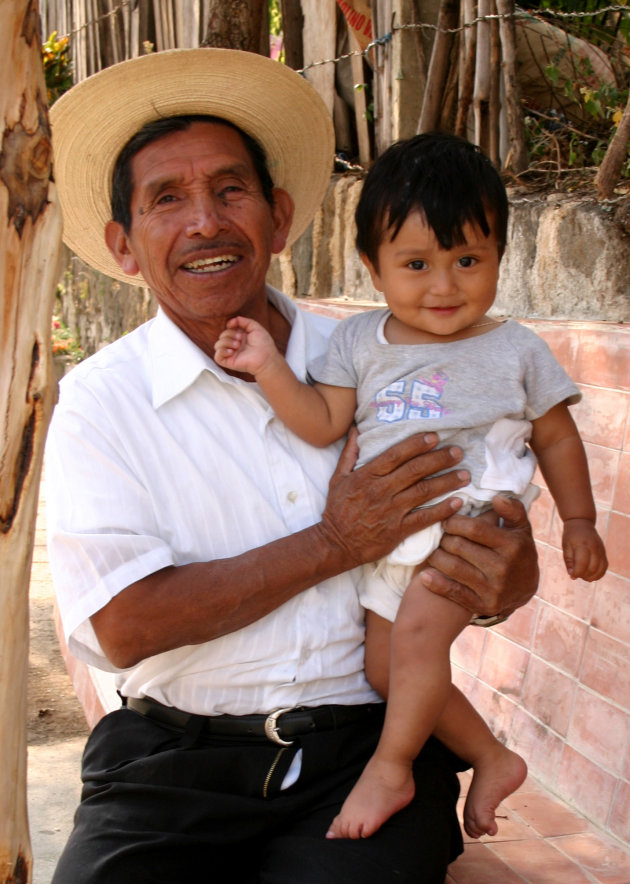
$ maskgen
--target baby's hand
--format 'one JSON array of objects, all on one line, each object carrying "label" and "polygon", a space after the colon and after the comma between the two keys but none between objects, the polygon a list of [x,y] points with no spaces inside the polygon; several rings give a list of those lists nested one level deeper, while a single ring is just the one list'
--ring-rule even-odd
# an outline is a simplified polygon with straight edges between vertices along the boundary
[{"label": "baby's hand", "polygon": [[600,579],[606,571],[608,566],[606,552],[603,543],[591,521],[587,519],[569,519],[564,523],[563,540],[563,554],[569,576],[573,579],[580,578],[590,582]]},{"label": "baby's hand", "polygon": [[256,376],[277,356],[276,344],[270,334],[256,321],[245,317],[238,316],[228,320],[226,327],[219,337],[215,345],[214,359],[217,364],[227,369]]}]

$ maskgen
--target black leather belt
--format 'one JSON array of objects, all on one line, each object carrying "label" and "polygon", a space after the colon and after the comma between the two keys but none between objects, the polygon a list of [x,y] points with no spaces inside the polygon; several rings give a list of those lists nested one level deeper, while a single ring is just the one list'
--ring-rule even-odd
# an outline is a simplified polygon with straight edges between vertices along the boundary
[{"label": "black leather belt", "polygon": [[150,719],[183,730],[194,719],[203,719],[203,731],[209,735],[237,738],[264,738],[284,746],[291,745],[296,737],[316,731],[334,730],[374,716],[382,717],[384,705],[380,703],[357,705],[330,705],[308,708],[279,709],[267,715],[234,716],[230,715],[208,716],[197,716],[159,703],[149,698],[131,698],[123,698],[123,703],[128,708]]}]

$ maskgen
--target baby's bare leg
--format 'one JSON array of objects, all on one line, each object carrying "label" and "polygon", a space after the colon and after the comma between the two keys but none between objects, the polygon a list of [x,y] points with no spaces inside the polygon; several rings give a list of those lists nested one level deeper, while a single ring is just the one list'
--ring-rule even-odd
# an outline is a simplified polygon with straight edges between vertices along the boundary
[{"label": "baby's bare leg", "polygon": [[[427,590],[416,575],[405,592],[392,632],[389,692],[384,728],[376,750],[332,825],[326,837],[369,837],[388,819],[412,800],[414,793],[412,764],[434,727],[449,697],[451,688],[449,653],[451,643],[470,619],[470,614],[458,605]],[[366,653],[369,657],[370,630],[366,637]]]},{"label": "baby's bare leg", "polygon": [[485,834],[496,835],[498,830],[494,813],[500,802],[519,787],[527,776],[527,767],[524,760],[497,740],[481,717],[458,689],[452,686],[448,702],[434,730],[435,736],[473,767],[473,777],[464,807],[464,828],[470,837],[477,838]]}]

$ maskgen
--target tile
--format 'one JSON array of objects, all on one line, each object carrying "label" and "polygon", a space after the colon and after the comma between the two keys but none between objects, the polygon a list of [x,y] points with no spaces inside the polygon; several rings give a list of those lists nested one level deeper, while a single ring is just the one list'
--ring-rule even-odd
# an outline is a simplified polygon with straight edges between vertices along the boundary
[{"label": "tile", "polygon": [[572,377],[575,373],[575,365],[580,344],[579,337],[572,329],[568,329],[565,322],[547,322],[534,320],[524,322],[547,343],[555,357]]},{"label": "tile", "polygon": [[630,389],[630,341],[625,333],[612,331],[608,334],[594,330],[584,329],[580,331],[580,344],[573,377],[577,381],[583,380],[591,384],[604,387],[612,387],[624,390]]},{"label": "tile", "polygon": [[481,628],[472,626],[463,630],[451,647],[451,658],[452,662],[473,675],[477,675],[481,662],[487,636],[488,630]]},{"label": "tile", "polygon": [[615,484],[621,457],[621,450],[586,442],[584,446],[586,452],[593,496],[597,504],[608,507],[612,505]]},{"label": "tile", "polygon": [[585,832],[578,835],[569,835],[551,839],[551,844],[591,874],[600,884],[627,884],[630,880],[630,851],[626,851],[616,844],[600,835],[592,832]]},{"label": "tile", "polygon": [[531,646],[535,628],[539,603],[535,596],[530,602],[518,609],[503,623],[493,628],[493,632],[497,633],[526,648]]},{"label": "tile", "polygon": [[606,540],[606,547],[610,570],[619,575],[630,578],[630,545],[627,540],[630,535],[630,516],[619,513],[611,511]]},{"label": "tile", "polygon": [[599,630],[630,645],[630,578],[620,577],[609,571],[597,584],[591,620],[591,624]]},{"label": "tile", "polygon": [[508,640],[495,632],[488,630],[489,633],[479,672],[479,678],[500,692],[516,699],[520,696],[530,655],[528,650]]},{"label": "tile", "polygon": [[586,820],[559,800],[544,792],[530,792],[524,787],[504,800],[505,807],[525,822],[541,837],[564,835],[585,832],[590,828]]},{"label": "tile", "polygon": [[514,713],[517,707],[514,701],[477,679],[468,698],[475,708],[484,719],[496,737],[503,743],[507,743],[511,732]]},{"label": "tile", "polygon": [[[573,884],[591,884],[592,880],[581,870],[579,866],[543,839],[536,841],[501,843],[492,846],[492,851],[509,866],[511,870],[522,876],[528,884],[558,884],[562,882]],[[483,879],[479,879],[478,884],[482,883]]]},{"label": "tile", "polygon": [[584,443],[592,443],[618,450],[622,448],[628,403],[628,394],[615,389],[603,389],[599,387],[580,384],[580,390],[583,396],[582,400],[570,409]]},{"label": "tile", "polygon": [[533,644],[533,650],[537,656],[555,665],[569,675],[577,675],[581,661],[588,627],[585,623],[542,601]]},{"label": "tile", "polygon": [[470,696],[474,688],[475,681],[474,677],[454,664],[451,665],[452,672],[451,679],[453,684],[466,696]]},{"label": "tile", "polygon": [[568,734],[568,742],[576,749],[596,764],[603,766],[613,773],[621,773],[621,766],[623,762],[623,751],[630,738],[630,717],[616,706],[582,687],[577,688],[573,717]]},{"label": "tile", "polygon": [[617,783],[615,777],[568,744],[563,744],[561,756],[558,764],[554,790],[561,798],[580,810],[586,818],[604,828],[608,819]]},{"label": "tile", "polygon": [[526,709],[536,718],[561,736],[566,736],[571,717],[576,689],[576,683],[574,679],[536,657],[532,656],[530,660],[526,680],[521,698],[521,704]]},{"label": "tile", "polygon": [[580,682],[602,697],[615,703],[630,713],[630,651],[630,646],[614,639],[594,629],[590,629],[587,640],[580,676]]},{"label": "tile", "polygon": [[478,843],[466,847],[464,854],[449,866],[449,876],[455,884],[495,884],[523,884],[523,879],[513,871],[484,844]]},{"label": "tile", "polygon": [[[619,782],[613,801],[609,822],[610,832],[625,842],[630,846],[630,783],[626,782]],[[628,879],[630,882],[630,875]]]},{"label": "tile", "polygon": [[616,478],[616,484],[613,501],[613,508],[617,511],[621,512],[627,515],[630,514],[630,452],[621,452],[619,466]]},{"label": "tile", "polygon": [[553,786],[563,749],[563,742],[561,737],[556,734],[521,707],[517,706],[514,712],[508,745],[525,759],[530,773],[538,778],[543,782]]},{"label": "tile", "polygon": [[544,578],[539,589],[539,597],[562,611],[588,623],[590,621],[596,590],[596,584],[580,580],[574,580],[568,575],[561,550],[550,548],[547,553]]},{"label": "tile", "polygon": [[547,488],[543,486],[541,481],[535,477],[533,482],[541,487],[541,492],[536,501],[532,504],[529,515],[535,537],[544,542],[548,541],[551,528],[552,517],[555,504],[551,495]]}]

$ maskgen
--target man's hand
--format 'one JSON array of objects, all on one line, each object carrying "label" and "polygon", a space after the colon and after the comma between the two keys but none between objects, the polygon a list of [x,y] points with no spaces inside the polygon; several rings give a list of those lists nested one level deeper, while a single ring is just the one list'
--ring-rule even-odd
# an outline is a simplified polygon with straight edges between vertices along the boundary
[{"label": "man's hand", "polygon": [[459,448],[434,449],[438,439],[436,434],[418,434],[402,441],[360,468],[353,470],[357,457],[356,430],[352,429],[330,482],[328,500],[320,523],[328,542],[339,547],[348,562],[348,568],[381,558],[409,535],[453,515],[461,505],[460,499],[450,498],[430,506],[424,506],[432,500],[455,491],[469,482],[469,472],[461,470],[435,476],[439,471],[455,468],[462,455]]},{"label": "man's hand", "polygon": [[498,614],[507,616],[528,601],[535,594],[539,577],[537,555],[530,524],[523,506],[518,500],[497,495],[493,501],[494,513],[476,518],[455,515],[444,523],[445,532],[440,547],[428,559],[429,567],[422,572],[421,579],[428,589],[451,599],[474,614],[488,616]]}]

